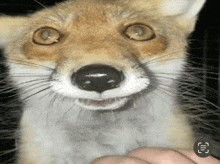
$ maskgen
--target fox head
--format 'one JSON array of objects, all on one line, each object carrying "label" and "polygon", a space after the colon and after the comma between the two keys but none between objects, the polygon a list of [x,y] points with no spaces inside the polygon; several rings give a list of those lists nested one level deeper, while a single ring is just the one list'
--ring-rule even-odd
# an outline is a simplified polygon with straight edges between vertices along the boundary
[{"label": "fox head", "polygon": [[[94,0],[77,0],[73,1],[66,1],[51,8],[47,8],[25,17],[16,17],[0,16],[0,43],[4,47],[8,65],[10,69],[9,75],[24,75],[24,77],[12,77],[16,84],[22,90],[28,89],[26,85],[35,87],[23,93],[25,99],[47,90],[56,94],[62,97],[73,99],[76,105],[85,109],[93,110],[110,109],[117,109],[123,106],[129,99],[133,95],[144,93],[150,88],[161,88],[165,89],[172,86],[182,70],[186,59],[186,40],[188,36],[194,29],[198,13],[202,7],[205,0]],[[35,78],[40,75],[41,78]]]}]

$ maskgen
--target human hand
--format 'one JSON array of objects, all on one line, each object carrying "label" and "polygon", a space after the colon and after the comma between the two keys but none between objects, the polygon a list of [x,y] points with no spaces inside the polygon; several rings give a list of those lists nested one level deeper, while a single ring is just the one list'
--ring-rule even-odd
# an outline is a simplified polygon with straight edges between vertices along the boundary
[{"label": "human hand", "polygon": [[92,162],[92,164],[197,164],[220,164],[220,161],[219,161],[213,157],[210,156],[206,158],[201,158],[196,155],[192,150],[177,150],[179,151],[169,149],[159,148],[141,148],[130,152],[127,156],[120,156],[104,157],[97,159]]}]

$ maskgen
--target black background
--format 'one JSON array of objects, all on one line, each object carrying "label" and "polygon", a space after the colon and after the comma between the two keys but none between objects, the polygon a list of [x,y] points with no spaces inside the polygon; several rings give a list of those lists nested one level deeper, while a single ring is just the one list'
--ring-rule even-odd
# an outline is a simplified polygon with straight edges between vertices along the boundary
[{"label": "black background", "polygon": [[[217,0],[208,0],[204,8],[200,14],[196,27],[196,29],[193,33],[190,38],[190,46],[189,53],[191,54],[189,58],[194,63],[193,65],[201,69],[206,69],[200,72],[201,79],[205,79],[204,82],[204,87],[203,91],[207,99],[217,105],[220,105],[218,90],[219,90],[219,76],[218,72],[219,68],[220,42],[220,6]],[[50,6],[63,0],[56,0],[52,1],[46,0],[38,0],[39,4],[33,0],[0,0],[0,13],[11,15],[19,15],[23,14],[32,13],[37,10],[44,8],[39,3],[45,6]],[[4,150],[14,148],[14,140],[10,139],[3,139],[3,133],[0,132],[0,149],[0,153]],[[8,117],[5,110],[6,108],[0,106],[2,112],[0,112],[0,121],[4,121],[5,117]],[[0,155],[0,164],[3,159],[5,160],[13,157],[14,153],[10,153],[6,155]],[[4,96],[0,94],[0,103],[4,103],[4,101],[7,101],[7,96],[11,95],[4,95]],[[9,125],[0,125],[0,131],[4,130]],[[0,65],[0,72],[6,68]],[[215,126],[220,126],[219,120]],[[18,120],[14,119],[15,126]],[[218,117],[214,119],[218,119]],[[220,138],[218,141],[220,142]]]}]

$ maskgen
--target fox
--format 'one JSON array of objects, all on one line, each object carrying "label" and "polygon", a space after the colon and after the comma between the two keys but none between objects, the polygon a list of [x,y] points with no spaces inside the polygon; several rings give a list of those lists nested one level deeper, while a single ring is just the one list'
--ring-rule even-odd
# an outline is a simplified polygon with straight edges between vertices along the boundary
[{"label": "fox", "polygon": [[17,133],[18,137],[17,146],[18,150],[16,162],[20,164],[87,164],[100,157],[114,155],[124,155],[130,151],[142,147],[158,147],[174,149],[192,149],[197,137],[190,121],[188,114],[185,110],[186,106],[182,105],[179,100],[181,94],[177,91],[187,64],[187,58],[188,38],[193,31],[200,11],[205,4],[205,0],[68,0],[51,7],[47,7],[34,13],[23,16],[0,16],[0,44],[3,49],[8,69],[8,75],[13,84],[18,90],[19,97],[22,101],[22,112]]}]

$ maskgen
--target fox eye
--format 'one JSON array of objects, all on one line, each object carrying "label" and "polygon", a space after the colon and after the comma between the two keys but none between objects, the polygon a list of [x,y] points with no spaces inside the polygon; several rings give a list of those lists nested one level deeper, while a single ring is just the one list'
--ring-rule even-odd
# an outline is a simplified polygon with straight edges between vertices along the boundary
[{"label": "fox eye", "polygon": [[60,38],[61,38],[61,34],[55,29],[48,27],[46,27],[44,28],[39,29],[34,33],[33,38],[33,42],[37,44],[44,45],[51,45],[55,43],[59,42]]},{"label": "fox eye", "polygon": [[136,25],[132,25],[128,26],[124,33],[126,36],[127,37],[134,40],[141,41],[145,41],[153,39],[156,36],[152,28],[146,25],[140,24],[134,24]]}]

